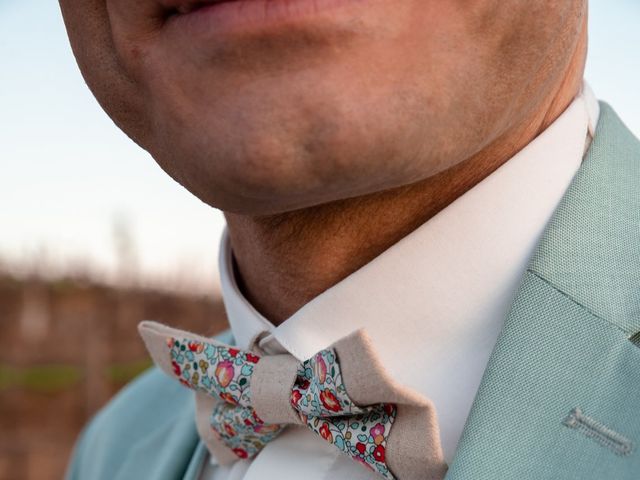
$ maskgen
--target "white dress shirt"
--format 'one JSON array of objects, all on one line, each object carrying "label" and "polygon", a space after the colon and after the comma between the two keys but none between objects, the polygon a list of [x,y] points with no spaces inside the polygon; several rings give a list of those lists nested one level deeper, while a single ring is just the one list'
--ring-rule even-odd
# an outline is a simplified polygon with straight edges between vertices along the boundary
[{"label": "white dress shirt", "polygon": [[[232,331],[239,347],[246,348],[256,334],[268,332],[259,345],[268,353],[289,352],[301,361],[357,329],[365,328],[388,371],[400,382],[429,397],[436,406],[445,461],[451,462],[483,373],[529,259],[546,225],[581,163],[587,139],[594,134],[600,107],[586,83],[582,91],[558,119],[527,146],[493,173],[417,229],[363,267],[312,300],[277,328],[252,307],[238,288],[234,275],[229,237],[225,232],[221,241],[220,266],[222,293]],[[217,466],[212,456],[204,463],[200,480],[294,480],[377,479],[375,475],[350,459],[305,427],[291,427],[269,444],[252,460],[240,460],[228,467]]]}]

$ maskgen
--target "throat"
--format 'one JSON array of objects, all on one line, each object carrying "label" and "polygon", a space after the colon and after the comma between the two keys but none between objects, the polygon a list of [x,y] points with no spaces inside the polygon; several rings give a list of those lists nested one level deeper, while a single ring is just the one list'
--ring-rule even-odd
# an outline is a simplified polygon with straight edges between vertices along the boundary
[{"label": "throat", "polygon": [[410,185],[366,196],[339,201],[287,213],[261,217],[252,217],[225,212],[234,259],[236,281],[245,298],[264,316],[275,325],[279,325],[312,299],[362,267],[424,223],[491,172],[495,166],[487,166],[488,171],[461,164],[426,180]]}]

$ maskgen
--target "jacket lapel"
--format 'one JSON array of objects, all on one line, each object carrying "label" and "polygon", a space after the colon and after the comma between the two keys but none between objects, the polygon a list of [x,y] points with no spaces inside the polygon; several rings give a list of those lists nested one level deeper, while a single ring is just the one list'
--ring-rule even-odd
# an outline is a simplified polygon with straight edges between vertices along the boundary
[{"label": "jacket lapel", "polygon": [[529,266],[489,362],[469,416],[456,454],[446,478],[451,480],[576,478],[584,480],[608,478],[636,480],[640,469],[640,417],[637,413],[640,405],[640,348],[634,341],[640,328],[640,145],[607,104],[601,104],[601,114],[595,138],[581,167],[549,225]]}]

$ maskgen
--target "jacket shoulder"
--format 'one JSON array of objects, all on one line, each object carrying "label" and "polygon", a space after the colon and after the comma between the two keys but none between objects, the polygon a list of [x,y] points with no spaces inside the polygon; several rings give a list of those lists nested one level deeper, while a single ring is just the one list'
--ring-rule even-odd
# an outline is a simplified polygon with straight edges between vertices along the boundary
[{"label": "jacket shoulder", "polygon": [[[193,392],[167,376],[158,368],[152,367],[121,390],[106,406],[101,409],[85,427],[77,440],[66,475],[67,480],[91,478],[91,479],[116,478],[119,470],[133,451],[146,442],[150,441],[159,433],[170,432],[177,423],[192,422],[194,417],[194,401]],[[220,341],[230,343],[231,338],[228,331],[216,337]]]}]

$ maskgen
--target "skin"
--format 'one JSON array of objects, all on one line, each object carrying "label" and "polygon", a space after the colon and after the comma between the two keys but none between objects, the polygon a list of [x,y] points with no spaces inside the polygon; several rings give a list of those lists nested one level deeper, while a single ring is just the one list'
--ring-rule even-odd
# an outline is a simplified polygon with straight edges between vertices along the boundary
[{"label": "skin", "polygon": [[580,88],[586,52],[586,0],[493,1],[489,0],[363,0],[263,29],[252,28],[195,42],[179,30],[156,0],[60,0],[72,47],[88,85],[115,123],[153,156],[167,173],[205,202],[225,212],[242,290],[255,307],[277,325],[310,300],[348,275],[419,226],[499,167],[545,129],[568,105]]}]

